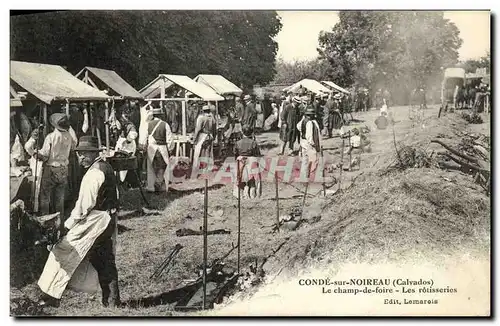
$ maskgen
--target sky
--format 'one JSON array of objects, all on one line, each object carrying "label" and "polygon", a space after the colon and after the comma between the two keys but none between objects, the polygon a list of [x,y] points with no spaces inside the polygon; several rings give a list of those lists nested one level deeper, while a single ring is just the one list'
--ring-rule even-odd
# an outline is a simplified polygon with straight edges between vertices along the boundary
[{"label": "sky", "polygon": [[[282,57],[286,61],[290,61],[308,59],[312,59],[317,56],[318,38],[320,31],[330,31],[339,20],[337,11],[277,11],[281,17],[283,26],[276,38],[279,46],[278,57]],[[459,51],[460,60],[475,59],[485,55],[486,51],[490,49],[490,27],[489,12],[471,11],[467,12],[463,11],[451,11],[445,12],[444,17],[455,23],[459,30],[463,43]]]}]

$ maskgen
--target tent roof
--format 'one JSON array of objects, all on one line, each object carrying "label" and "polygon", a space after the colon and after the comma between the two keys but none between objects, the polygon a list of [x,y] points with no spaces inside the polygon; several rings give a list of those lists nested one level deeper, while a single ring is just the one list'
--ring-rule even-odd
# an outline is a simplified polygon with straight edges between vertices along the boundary
[{"label": "tent roof", "polygon": [[180,75],[173,75],[161,74],[142,89],[141,88],[140,93],[146,98],[151,98],[155,97],[159,95],[161,91],[160,87],[163,80],[165,84],[165,89],[167,89],[173,85],[177,85],[186,90],[199,97],[206,101],[222,101],[225,99],[216,93],[209,87],[197,82],[190,78],[186,76]]},{"label": "tent roof", "polygon": [[306,89],[312,92],[317,94],[326,93],[331,93],[331,91],[320,83],[318,81],[310,79],[304,79],[292,85],[283,89],[283,91],[290,92],[296,92],[300,87],[301,86]]},{"label": "tent roof", "polygon": [[333,82],[331,81],[322,81],[322,83],[330,87],[339,92],[342,92],[347,94],[351,93],[349,91],[339,86]]},{"label": "tent roof", "polygon": [[194,78],[195,82],[201,83],[213,89],[217,94],[222,95],[233,95],[240,96],[243,92],[242,90],[230,81],[220,75],[211,75],[201,74]]},{"label": "tent roof", "polygon": [[79,76],[83,71],[87,70],[93,74],[111,89],[118,94],[124,98],[137,99],[141,99],[144,97],[113,70],[109,70],[92,67],[84,67],[81,72],[76,75]]},{"label": "tent roof", "polygon": [[10,79],[40,100],[48,104],[58,100],[106,100],[110,98],[104,92],[97,90],[83,82],[77,78],[60,66],[54,65],[24,62],[14,61],[10,61]]}]

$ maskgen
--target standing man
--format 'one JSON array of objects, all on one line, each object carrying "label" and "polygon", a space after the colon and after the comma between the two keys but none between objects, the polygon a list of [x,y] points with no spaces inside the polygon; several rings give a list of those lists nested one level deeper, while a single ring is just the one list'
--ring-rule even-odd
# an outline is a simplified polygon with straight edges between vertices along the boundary
[{"label": "standing man", "polygon": [[202,113],[197,119],[194,137],[193,169],[199,169],[199,157],[208,157],[213,159],[213,143],[215,139],[216,131],[216,123],[215,119],[212,114],[209,106],[205,105],[202,109]]},{"label": "standing man", "polygon": [[146,190],[150,192],[168,191],[170,174],[168,170],[169,156],[169,151],[173,143],[172,132],[169,125],[164,121],[154,117],[148,124],[147,153],[147,186]]},{"label": "standing man", "polygon": [[54,127],[54,131],[48,134],[41,149],[36,153],[34,153],[34,158],[44,162],[40,188],[40,214],[47,215],[53,212],[60,212],[63,219],[65,218],[64,205],[65,207],[65,194],[69,179],[68,167],[70,151],[75,149],[77,142],[76,134],[70,126],[69,121],[66,115],[62,113],[55,113],[50,116],[50,124]]},{"label": "standing man", "polygon": [[244,100],[245,104],[244,113],[242,119],[242,127],[248,127],[251,131],[253,135],[257,118],[257,112],[255,106],[255,104],[252,99],[250,95],[248,95],[248,94],[244,96]]},{"label": "standing man", "polygon": [[241,124],[241,123],[244,113],[245,108],[242,102],[240,97],[236,97],[235,100],[235,120],[236,122]]},{"label": "standing man", "polygon": [[328,99],[326,103],[323,108],[324,112],[323,113],[323,136],[328,136],[330,139],[332,136],[332,123],[331,119],[333,115],[334,107],[334,103],[333,92],[329,94]]},{"label": "standing man", "polygon": [[[118,284],[118,275],[115,260],[115,244],[117,232],[117,220],[116,211],[118,207],[118,198],[115,174],[111,165],[99,157],[99,150],[96,137],[82,136],[76,149],[80,166],[87,170],[82,180],[78,199],[69,219],[64,223],[67,233],[53,248],[50,253],[38,284],[44,295],[39,304],[42,306],[53,305],[57,306],[64,291],[68,285],[74,289],[91,293],[98,290],[88,285],[99,284],[102,291],[102,305],[116,307],[120,305],[120,298]],[[94,279],[97,273],[98,282]],[[88,272],[93,268],[95,272]]]},{"label": "standing man", "polygon": [[294,148],[294,144],[298,136],[298,130],[295,128],[296,124],[299,120],[300,109],[299,108],[300,102],[301,102],[299,97],[295,96],[293,99],[293,104],[286,105],[282,113],[281,117],[282,125],[281,123],[282,132],[281,132],[283,144],[282,149],[280,155],[284,155],[285,148],[287,143],[289,144],[289,148],[291,152],[290,155],[292,155]]},{"label": "standing man", "polygon": [[319,161],[319,154],[321,150],[320,137],[320,129],[315,116],[315,109],[310,105],[306,110],[302,119],[295,127],[300,131],[300,142],[302,157],[302,166],[301,171],[307,171],[308,178],[316,169]]}]

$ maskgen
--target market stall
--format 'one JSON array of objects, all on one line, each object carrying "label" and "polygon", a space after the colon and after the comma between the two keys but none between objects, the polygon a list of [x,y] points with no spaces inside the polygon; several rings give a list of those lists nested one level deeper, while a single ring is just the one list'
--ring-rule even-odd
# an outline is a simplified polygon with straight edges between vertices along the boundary
[{"label": "market stall", "polygon": [[[120,76],[115,71],[86,66],[80,71],[75,76],[87,84],[106,93],[112,99],[110,107],[107,102],[106,106],[110,111],[110,115],[106,115],[103,120],[108,121],[110,116],[112,121],[116,120],[120,122],[111,126],[111,127],[115,141],[117,139],[122,129],[126,130],[123,125],[129,122],[135,122],[134,125],[138,129],[137,121],[129,121],[128,119],[131,113],[131,100],[142,100],[143,96]],[[125,120],[122,115],[126,113],[130,113]]]},{"label": "market stall", "polygon": [[[189,102],[204,101],[211,101],[216,102],[224,100],[224,97],[220,96],[209,87],[186,76],[178,75],[173,75],[161,74],[138,92],[148,101],[159,103],[161,111],[165,113],[166,102],[180,102],[182,106],[181,109],[181,127],[180,132],[172,130],[174,134],[174,141],[176,152],[175,156],[181,156],[186,157],[186,144],[193,144],[193,134],[187,132],[187,115],[186,110]],[[167,93],[172,94],[167,96]]]},{"label": "market stall", "polygon": [[312,79],[304,79],[294,84],[283,89],[283,92],[287,92],[296,93],[303,95],[307,92],[311,92],[320,96],[329,94],[332,91],[317,81]]},{"label": "market stall", "polygon": [[329,88],[330,89],[335,92],[341,92],[346,94],[350,94],[351,93],[347,90],[339,86],[333,82],[331,81],[322,81],[322,84]]},{"label": "market stall", "polygon": [[[86,84],[75,77],[61,66],[26,62],[10,61],[10,80],[11,92],[19,93],[23,92],[25,96],[19,99],[23,105],[20,110],[25,110],[29,106],[33,107],[36,111],[31,124],[37,128],[41,127],[43,131],[43,137],[40,137],[41,144],[49,131],[48,116],[49,118],[49,105],[56,113],[63,105],[68,116],[71,102],[103,101],[107,101],[111,98],[104,93]],[[30,177],[31,181],[38,180],[41,175],[41,169],[39,164],[37,164],[37,160],[33,160],[33,165],[30,161],[30,167],[32,174]],[[17,170],[11,179],[11,184],[16,183],[13,179],[23,177],[23,175],[18,175]],[[78,187],[75,183],[70,180],[70,187]],[[17,100],[15,103],[19,104]]]}]

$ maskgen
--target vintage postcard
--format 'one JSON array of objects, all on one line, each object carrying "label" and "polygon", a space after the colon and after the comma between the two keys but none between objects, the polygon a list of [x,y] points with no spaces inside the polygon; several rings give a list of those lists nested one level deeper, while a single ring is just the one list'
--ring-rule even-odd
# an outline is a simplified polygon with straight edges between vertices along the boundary
[{"label": "vintage postcard", "polygon": [[11,11],[10,21],[10,315],[17,316],[477,316],[491,316],[491,78],[490,11],[192,11],[90,10],[37,12]]}]

